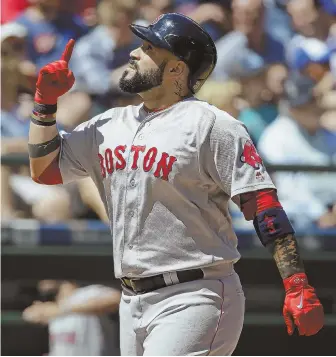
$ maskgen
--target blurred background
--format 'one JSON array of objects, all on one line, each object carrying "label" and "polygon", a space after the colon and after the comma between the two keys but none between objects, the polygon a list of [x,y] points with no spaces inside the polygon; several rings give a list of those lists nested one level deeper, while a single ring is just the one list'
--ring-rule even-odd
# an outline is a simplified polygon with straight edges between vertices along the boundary
[{"label": "blurred background", "polygon": [[[236,267],[242,281],[247,299],[245,325],[235,355],[334,355],[336,330],[336,25],[336,0],[223,0],[213,1],[189,0],[1,0],[1,271],[1,347],[3,355],[41,355],[49,352],[48,325],[32,324],[22,318],[22,312],[36,300],[43,300],[44,280],[57,281],[58,288],[67,282],[85,282],[85,286],[98,283],[119,290],[121,285],[114,279],[111,241],[106,214],[93,182],[89,179],[63,186],[41,186],[31,180],[29,174],[27,146],[30,113],[32,109],[36,78],[40,68],[50,62],[59,59],[67,41],[73,37],[77,43],[69,66],[76,76],[76,83],[70,92],[59,99],[57,114],[59,129],[69,131],[82,122],[111,107],[140,103],[140,97],[120,93],[118,81],[131,52],[140,42],[128,29],[129,22],[147,24],[165,12],[178,12],[190,16],[208,31],[217,45],[218,61],[216,68],[197,96],[226,111],[245,124],[277,187],[280,200],[295,228],[308,275],[320,298],[326,313],[325,328],[312,337],[287,336],[281,312],[284,293],[281,280],[271,256],[261,245],[250,222],[246,222],[236,206],[232,205],[231,210],[242,256]],[[118,316],[115,312],[108,318],[115,331],[109,338],[118,350]]]}]

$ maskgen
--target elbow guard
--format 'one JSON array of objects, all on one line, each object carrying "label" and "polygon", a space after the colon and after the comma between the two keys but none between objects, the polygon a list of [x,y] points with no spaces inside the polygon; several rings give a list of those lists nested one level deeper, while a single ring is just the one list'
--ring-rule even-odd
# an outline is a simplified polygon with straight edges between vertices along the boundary
[{"label": "elbow guard", "polygon": [[257,214],[253,221],[254,226],[257,234],[262,244],[265,246],[269,243],[274,241],[278,238],[284,237],[289,234],[294,234],[295,232],[285,212],[282,208],[269,208]]}]

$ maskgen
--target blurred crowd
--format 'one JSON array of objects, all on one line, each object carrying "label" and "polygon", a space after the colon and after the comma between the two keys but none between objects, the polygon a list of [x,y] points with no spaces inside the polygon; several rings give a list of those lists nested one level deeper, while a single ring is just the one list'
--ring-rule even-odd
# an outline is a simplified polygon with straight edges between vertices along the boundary
[{"label": "blurred crowd", "polygon": [[[77,81],[70,92],[59,99],[57,114],[59,129],[69,131],[82,122],[111,107],[140,103],[140,97],[122,93],[118,86],[119,79],[129,59],[129,52],[139,45],[139,41],[127,27],[131,22],[147,25],[165,12],[177,12],[185,14],[201,24],[211,35],[217,45],[218,59],[216,69],[197,95],[200,100],[205,100],[226,111],[245,124],[264,161],[270,164],[282,164],[328,166],[336,164],[336,2],[332,0],[99,0],[2,0],[1,37],[1,155],[27,154],[27,145],[30,113],[32,109],[36,78],[40,68],[52,61],[59,59],[67,41],[71,38],[77,39],[70,65]],[[76,218],[98,218],[107,222],[106,213],[93,182],[89,178],[66,186],[48,186],[38,185],[30,179],[28,166],[1,165],[2,219],[12,219],[16,217],[31,217],[51,223]],[[296,228],[316,225],[321,228],[336,227],[336,177],[334,173],[278,172],[273,174],[280,200]]]}]

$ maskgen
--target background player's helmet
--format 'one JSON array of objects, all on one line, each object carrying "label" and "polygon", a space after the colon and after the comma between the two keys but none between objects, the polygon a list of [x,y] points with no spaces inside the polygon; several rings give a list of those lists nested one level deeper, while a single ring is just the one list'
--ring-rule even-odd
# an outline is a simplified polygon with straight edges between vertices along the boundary
[{"label": "background player's helmet", "polygon": [[187,64],[190,71],[188,87],[195,94],[212,72],[216,64],[217,58],[217,53],[215,45],[209,34],[205,31],[193,20],[181,14],[175,13],[168,13],[161,16],[148,26],[144,26],[133,24],[129,25],[132,32],[142,39],[152,43],[154,46],[166,49],[171,52]]}]

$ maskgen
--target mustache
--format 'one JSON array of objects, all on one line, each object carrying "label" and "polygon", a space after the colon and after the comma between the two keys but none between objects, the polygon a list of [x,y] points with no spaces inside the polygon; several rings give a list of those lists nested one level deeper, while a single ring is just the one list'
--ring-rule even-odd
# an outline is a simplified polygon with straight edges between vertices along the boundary
[{"label": "mustache", "polygon": [[128,62],[130,66],[131,65],[133,67],[137,70],[138,70],[138,66],[136,62],[137,61],[132,60],[128,60],[130,61]]}]

